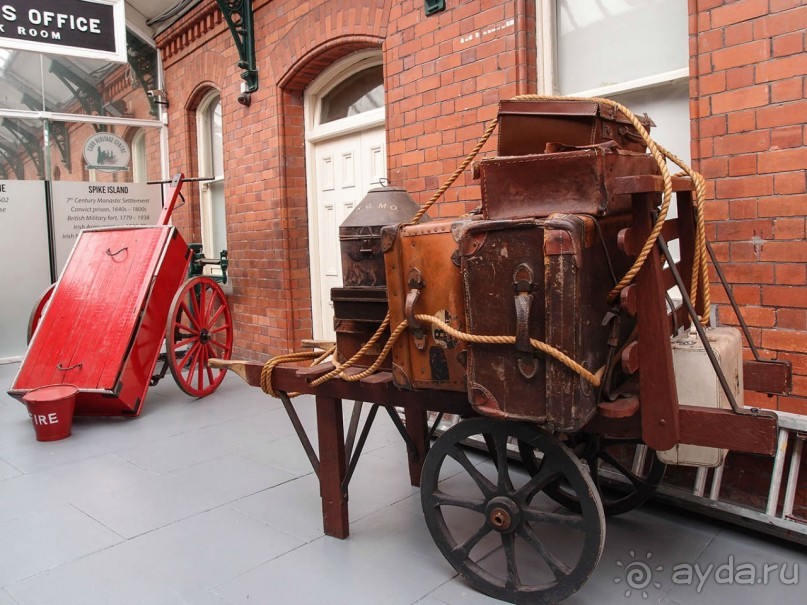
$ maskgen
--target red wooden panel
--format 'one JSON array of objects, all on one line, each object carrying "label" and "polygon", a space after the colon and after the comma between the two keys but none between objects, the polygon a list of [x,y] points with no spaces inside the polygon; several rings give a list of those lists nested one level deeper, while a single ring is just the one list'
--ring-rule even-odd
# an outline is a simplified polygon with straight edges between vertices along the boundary
[{"label": "red wooden panel", "polygon": [[[32,342],[14,385],[14,389],[28,389],[47,384],[72,383],[82,389],[113,390],[122,369],[122,364],[129,348],[166,242],[172,230],[164,227],[132,228],[83,232],[78,240],[51,300],[50,308],[41,321],[41,328]],[[59,370],[57,366],[73,369]]]}]

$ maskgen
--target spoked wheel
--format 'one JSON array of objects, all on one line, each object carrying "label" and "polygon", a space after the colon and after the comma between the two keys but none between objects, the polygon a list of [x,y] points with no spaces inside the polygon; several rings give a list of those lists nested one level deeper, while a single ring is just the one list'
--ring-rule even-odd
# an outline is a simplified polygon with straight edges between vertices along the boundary
[{"label": "spoked wheel", "polygon": [[229,359],[232,351],[233,331],[231,315],[224,293],[218,283],[208,277],[199,276],[187,280],[174,297],[166,329],[166,348],[167,362],[172,374],[178,385],[185,393],[197,397],[203,397],[212,393],[224,378],[225,370],[208,368],[207,361],[211,358]]},{"label": "spoked wheel", "polygon": [[56,284],[51,284],[40,296],[30,315],[27,332],[27,342],[30,343],[34,333],[51,299]]},{"label": "spoked wheel", "polygon": [[[654,450],[648,448],[636,440],[610,439],[594,435],[579,433],[570,438],[569,445],[578,457],[585,461],[594,483],[599,491],[606,516],[615,516],[631,510],[641,505],[654,494],[665,473],[666,465],[658,459]],[[562,479],[546,487],[545,493],[558,503],[572,511],[579,512],[581,508],[574,489]],[[536,451],[527,444],[519,442],[519,451],[526,468],[532,475],[539,467]],[[618,482],[612,480],[609,486],[608,479],[604,476],[604,471],[609,472],[626,481]]]},{"label": "spoked wheel", "polygon": [[[421,499],[426,522],[435,543],[452,566],[476,589],[493,597],[514,603],[544,604],[560,602],[578,590],[589,578],[599,560],[604,545],[605,531],[603,510],[593,482],[577,457],[554,437],[532,425],[474,417],[459,423],[444,433],[429,450],[422,472]],[[558,514],[541,505],[536,497],[548,485],[561,479],[577,490],[580,513]],[[544,454],[537,471],[532,477],[511,473],[505,449],[511,436]],[[494,446],[496,464],[484,461],[476,466],[460,444],[468,438],[485,435]]]}]

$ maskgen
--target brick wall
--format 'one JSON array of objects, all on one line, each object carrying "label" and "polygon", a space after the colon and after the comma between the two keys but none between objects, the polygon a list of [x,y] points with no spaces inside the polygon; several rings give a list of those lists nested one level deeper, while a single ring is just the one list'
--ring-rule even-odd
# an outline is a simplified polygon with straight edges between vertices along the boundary
[{"label": "brick wall", "polygon": [[[484,131],[486,122],[495,116],[498,99],[535,91],[534,3],[529,1],[481,0],[449,4],[445,12],[426,18],[422,1],[340,0],[300,2],[279,0],[254,2],[255,36],[260,85],[248,109],[236,103],[240,82],[237,53],[225,22],[214,3],[202,3],[157,38],[163,57],[169,98],[170,172],[196,173],[194,109],[200,94],[212,88],[221,90],[224,132],[228,244],[234,288],[230,300],[235,322],[235,356],[258,359],[297,348],[301,339],[311,337],[311,319],[302,91],[323,69],[347,54],[370,47],[382,51],[385,76],[389,175],[392,183],[403,185],[419,201],[424,202],[455,169]],[[447,194],[432,216],[455,216],[476,205],[479,192],[466,173]],[[176,212],[175,222],[189,240],[199,240],[198,199],[192,195],[187,205]]]},{"label": "brick wall", "polygon": [[[690,2],[691,18],[693,153],[696,167],[709,179],[708,235],[723,263],[756,342],[764,356],[793,362],[793,396],[772,398],[747,392],[747,403],[798,413],[807,413],[807,240],[804,233],[807,220],[807,130],[807,77],[807,6],[800,0],[694,0]],[[722,324],[737,324],[723,290],[714,287],[713,298],[719,303],[718,318]]]}]

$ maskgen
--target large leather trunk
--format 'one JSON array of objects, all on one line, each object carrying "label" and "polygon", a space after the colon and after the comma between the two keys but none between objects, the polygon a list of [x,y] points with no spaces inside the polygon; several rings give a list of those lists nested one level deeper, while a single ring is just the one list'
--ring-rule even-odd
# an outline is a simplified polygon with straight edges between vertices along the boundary
[{"label": "large leather trunk", "polygon": [[436,316],[452,327],[465,332],[465,312],[459,260],[458,237],[462,227],[479,217],[432,220],[428,223],[383,229],[382,244],[385,259],[391,326],[392,330],[405,319],[409,319],[411,325],[398,339],[392,349],[393,378],[396,385],[408,389],[425,388],[441,390],[466,391],[466,344],[427,324],[413,327],[415,314],[426,314]]},{"label": "large leather trunk", "polygon": [[[387,289],[383,287],[346,287],[331,289],[331,297],[334,308],[334,325],[337,346],[336,357],[337,362],[344,363],[359,351],[376,332],[381,325],[387,313]],[[390,334],[388,327],[381,338],[361,356],[355,364],[356,367],[369,367],[376,361]],[[391,371],[391,363],[388,356],[378,368]]]},{"label": "large leather trunk", "polygon": [[[544,153],[548,142],[576,146],[590,145],[613,140],[623,149],[644,153],[647,148],[643,140],[626,116],[609,105],[591,101],[565,99],[547,100],[534,100],[525,99],[500,101],[498,114],[499,124],[498,155],[505,156]],[[648,132],[654,124],[646,115],[639,120]]]},{"label": "large leather trunk", "polygon": [[606,296],[615,283],[608,265],[609,256],[618,278],[628,270],[629,260],[617,251],[617,232],[630,224],[630,215],[616,215],[598,219],[584,215],[553,214],[547,218],[481,222],[469,226],[463,231],[460,242],[462,274],[469,331],[473,334],[495,336],[516,336],[516,344],[469,344],[467,374],[469,398],[476,412],[492,417],[527,420],[565,431],[578,430],[595,414],[598,391],[577,374],[559,362],[531,349],[527,339],[534,338],[554,346],[592,372],[605,365],[609,327],[601,325],[609,309]]},{"label": "large leather trunk", "polygon": [[488,158],[481,162],[482,209],[485,218],[495,220],[545,216],[561,210],[569,213],[603,215],[631,211],[631,196],[620,192],[620,178],[644,174],[658,175],[660,171],[657,163],[650,155],[619,149],[612,141],[609,145],[596,145],[564,152]]}]

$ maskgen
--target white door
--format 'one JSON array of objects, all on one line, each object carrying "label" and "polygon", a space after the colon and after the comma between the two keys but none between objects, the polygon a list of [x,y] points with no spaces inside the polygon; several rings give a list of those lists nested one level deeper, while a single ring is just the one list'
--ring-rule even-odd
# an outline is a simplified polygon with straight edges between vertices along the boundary
[{"label": "white door", "polygon": [[330,294],[331,288],[343,286],[339,237],[339,226],[372,187],[378,186],[386,176],[385,118],[382,57],[379,50],[366,50],[352,55],[326,69],[305,91],[307,158],[307,177],[313,337],[317,339],[334,341],[333,310]]},{"label": "white door", "polygon": [[317,241],[311,244],[312,267],[318,267],[318,271],[312,271],[312,297],[319,295],[319,305],[312,305],[315,310],[319,307],[319,317],[314,317],[314,338],[335,341],[333,325],[333,307],[330,297],[331,288],[342,286],[341,254],[339,236],[339,226],[363,198],[371,188],[379,186],[381,179],[386,177],[385,129],[381,127],[346,135],[316,143],[314,149],[316,180],[315,202],[316,208],[316,225]]}]

